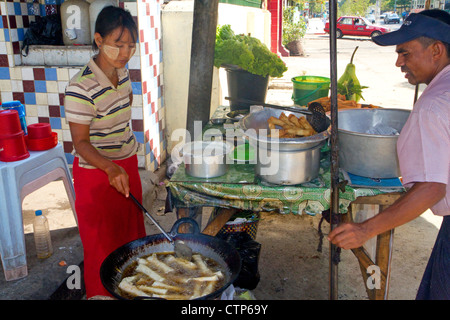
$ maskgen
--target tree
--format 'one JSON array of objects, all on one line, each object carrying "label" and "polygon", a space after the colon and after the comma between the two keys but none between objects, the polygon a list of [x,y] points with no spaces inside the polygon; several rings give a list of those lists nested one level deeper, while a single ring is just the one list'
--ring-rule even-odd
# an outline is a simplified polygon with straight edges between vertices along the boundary
[{"label": "tree", "polygon": [[339,16],[346,15],[350,15],[365,16],[365,15],[370,4],[370,0],[342,0],[338,9],[338,14]]},{"label": "tree", "polygon": [[399,13],[410,10],[411,2],[410,0],[383,0],[381,6],[381,10],[384,11],[396,11]]},{"label": "tree", "polygon": [[301,18],[296,20],[294,16],[296,11],[293,7],[285,7],[283,10],[283,31],[282,42],[284,46],[291,42],[303,38],[305,35],[307,27],[306,22]]},{"label": "tree", "polygon": [[323,10],[327,10],[329,9],[325,7],[325,5],[327,1],[325,0],[293,0],[294,3],[298,4],[299,9],[301,10],[305,10],[305,3],[309,3],[309,11],[311,15],[315,13],[322,13]]}]

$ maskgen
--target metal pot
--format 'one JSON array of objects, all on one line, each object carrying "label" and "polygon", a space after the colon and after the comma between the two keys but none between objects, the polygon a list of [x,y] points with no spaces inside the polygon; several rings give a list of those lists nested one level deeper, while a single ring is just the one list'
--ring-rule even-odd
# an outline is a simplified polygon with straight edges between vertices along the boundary
[{"label": "metal pot", "polygon": [[260,147],[258,151],[258,159],[255,168],[255,172],[265,181],[273,184],[284,185],[294,185],[310,181],[314,179],[318,176],[320,167],[320,152],[324,142],[309,149],[292,151],[285,151],[270,149],[264,150]]},{"label": "metal pot", "polygon": [[257,162],[255,166],[255,172],[265,181],[273,184],[284,185],[294,185],[310,181],[318,176],[320,165],[320,150],[329,136],[329,132],[325,131],[309,137],[278,139],[267,137],[266,132],[260,130],[269,130],[267,120],[272,116],[279,117],[283,111],[286,115],[293,114],[299,117],[304,115],[299,113],[291,112],[266,107],[261,110],[251,113],[240,120],[240,125],[243,130],[246,137],[257,152]]},{"label": "metal pot", "polygon": [[410,114],[410,110],[396,109],[347,109],[338,112],[338,134],[339,164],[341,168],[353,174],[366,177],[377,178],[392,178],[401,176],[399,167],[396,147],[398,139],[398,135],[386,134],[371,134],[367,133],[380,126],[393,129],[400,133]]},{"label": "metal pot", "polygon": [[[174,240],[183,240],[193,251],[216,261],[225,271],[226,282],[224,286],[209,295],[197,298],[200,300],[218,298],[223,291],[235,281],[241,269],[241,259],[239,254],[235,248],[228,243],[221,239],[200,233],[199,227],[195,221],[189,218],[181,218],[175,222],[170,232],[171,235]],[[115,297],[119,299],[126,299],[119,294],[118,287],[125,269],[138,258],[149,255],[153,253],[168,252],[173,252],[174,247],[162,233],[141,238],[128,243],[117,249],[109,255],[103,262],[100,269],[100,276],[103,286]],[[190,223],[193,227],[193,233],[178,233],[178,227],[184,223]]]},{"label": "metal pot", "polygon": [[183,159],[184,160],[186,173],[194,177],[205,178],[211,178],[223,175],[227,172],[227,155],[232,152],[233,146],[229,143],[217,141],[194,141],[184,145],[182,149]]}]

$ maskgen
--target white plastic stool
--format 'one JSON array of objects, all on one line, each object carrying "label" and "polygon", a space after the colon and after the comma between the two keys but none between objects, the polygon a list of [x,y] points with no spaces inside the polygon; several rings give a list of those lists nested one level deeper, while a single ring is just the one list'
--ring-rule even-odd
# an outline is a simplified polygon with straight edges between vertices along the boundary
[{"label": "white plastic stool", "polygon": [[0,162],[0,253],[5,276],[7,281],[19,279],[28,275],[22,211],[22,204],[23,200],[27,195],[53,181],[58,179],[62,179],[76,220],[75,204],[75,194],[70,172],[65,156],[62,145],[58,144],[57,146],[49,150],[41,151],[30,151],[30,157],[21,161],[9,162]]}]

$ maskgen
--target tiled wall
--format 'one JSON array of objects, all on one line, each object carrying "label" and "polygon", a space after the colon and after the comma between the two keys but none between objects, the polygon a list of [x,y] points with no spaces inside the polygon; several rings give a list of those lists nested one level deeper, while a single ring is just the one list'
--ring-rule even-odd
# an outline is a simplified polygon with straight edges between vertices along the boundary
[{"label": "tiled wall", "polygon": [[[158,164],[165,160],[167,147],[166,148],[165,129],[165,112],[162,92],[163,88],[162,83],[162,71],[161,16],[161,6],[162,0],[138,0],[137,5],[137,10],[140,46],[140,80],[141,86],[143,121],[143,130],[144,136],[140,138],[145,141],[146,157],[146,167],[154,167],[153,163]],[[131,4],[127,2],[125,7]]]},{"label": "tiled wall", "polygon": [[[59,13],[59,7],[63,0],[36,0],[32,2],[24,0],[0,0],[0,79],[1,101],[19,100],[26,106],[26,118],[27,124],[38,123],[50,123],[53,131],[57,132],[59,140],[63,144],[68,162],[72,164],[73,158],[71,154],[73,148],[69,128],[65,121],[64,110],[64,91],[69,80],[81,67],[64,67],[22,66],[21,45],[30,22],[35,20],[35,16]],[[138,0],[134,2],[119,2],[119,6],[129,10],[138,22],[139,34],[138,50],[128,63],[134,96],[132,110],[132,126],[137,138],[144,146],[138,155],[139,166],[153,171],[157,169],[166,156],[166,142],[164,136],[164,111],[162,97],[162,55],[160,22],[161,0]]]}]

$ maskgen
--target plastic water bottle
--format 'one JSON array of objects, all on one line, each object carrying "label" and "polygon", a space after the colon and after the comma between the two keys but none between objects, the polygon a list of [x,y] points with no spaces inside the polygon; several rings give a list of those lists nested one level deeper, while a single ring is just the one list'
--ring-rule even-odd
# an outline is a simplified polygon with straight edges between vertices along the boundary
[{"label": "plastic water bottle", "polygon": [[52,255],[53,251],[50,234],[47,218],[43,215],[41,210],[37,210],[35,213],[35,217],[33,225],[34,231],[34,237],[37,255],[38,258],[43,259],[50,257]]}]

